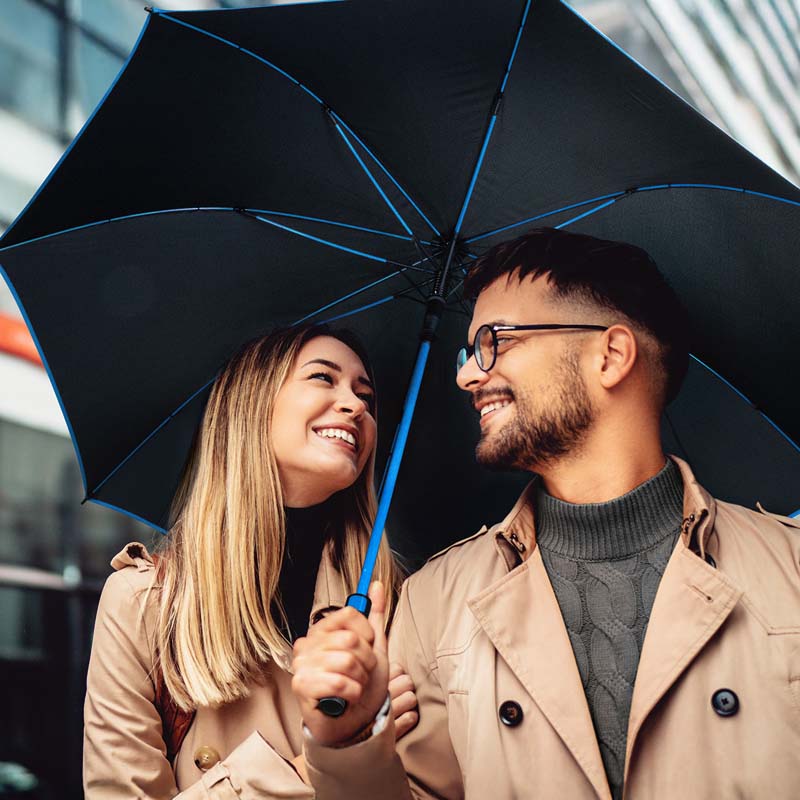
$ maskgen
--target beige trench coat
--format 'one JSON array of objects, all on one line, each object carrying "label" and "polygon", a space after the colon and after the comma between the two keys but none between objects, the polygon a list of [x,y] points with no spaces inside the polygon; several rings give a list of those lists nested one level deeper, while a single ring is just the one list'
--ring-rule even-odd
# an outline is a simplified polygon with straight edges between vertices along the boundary
[{"label": "beige trench coat", "polygon": [[[406,582],[390,637],[390,657],[404,665],[417,687],[421,723],[398,744],[402,765],[394,753],[391,729],[359,745],[337,751],[306,742],[306,760],[319,800],[365,798],[467,798],[475,800],[611,798],[573,651],[536,542],[527,489],[505,520],[438,555]],[[629,718],[624,792],[632,800],[728,800],[732,798],[800,799],[800,521],[756,512],[715,500],[697,484],[687,465],[677,459],[685,485],[683,529],[658,589],[641,654]],[[740,710],[733,716],[719,716],[712,707],[711,697],[721,688],[735,691]],[[515,728],[502,724],[497,709],[508,699],[519,703],[523,716]],[[513,532],[526,546],[524,562],[509,538]]]},{"label": "beige trench coat", "polygon": [[[87,800],[154,798],[265,800],[273,798],[314,798],[314,791],[303,782],[289,761],[302,752],[300,710],[291,691],[289,669],[291,654],[288,649],[281,663],[270,664],[262,685],[253,685],[249,697],[219,708],[199,708],[175,760],[174,769],[167,760],[160,718],[154,702],[152,631],[156,616],[156,587],[145,605],[144,599],[155,574],[153,561],[142,544],[132,543],[113,559],[112,566],[117,570],[106,582],[99,604],[87,682],[84,739],[84,787]],[[343,606],[347,597],[344,582],[325,552],[318,573],[311,618],[326,608]],[[194,764],[197,756],[205,756],[205,771]]]}]

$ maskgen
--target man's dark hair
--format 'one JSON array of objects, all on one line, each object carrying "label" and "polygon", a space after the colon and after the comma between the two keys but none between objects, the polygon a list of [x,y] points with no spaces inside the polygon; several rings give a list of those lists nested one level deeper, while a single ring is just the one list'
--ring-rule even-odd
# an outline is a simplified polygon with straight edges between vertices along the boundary
[{"label": "man's dark hair", "polygon": [[[546,277],[555,297],[587,302],[623,316],[651,334],[660,345],[661,359],[666,376],[665,403],[670,402],[677,394],[687,371],[690,334],[688,314],[646,250],[632,245],[549,228],[536,228],[514,239],[496,245],[475,261],[464,283],[465,296],[474,299],[485,288],[503,275],[524,278]],[[537,320],[523,320],[531,324]]]}]

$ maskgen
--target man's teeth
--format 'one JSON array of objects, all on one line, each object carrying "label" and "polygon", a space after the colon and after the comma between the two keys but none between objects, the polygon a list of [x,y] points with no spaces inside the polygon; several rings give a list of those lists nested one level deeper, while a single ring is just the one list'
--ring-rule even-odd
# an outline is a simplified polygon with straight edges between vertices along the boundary
[{"label": "man's teeth", "polygon": [[321,429],[316,431],[317,435],[326,438],[337,438],[345,441],[355,447],[356,445],[356,438],[350,433],[341,429],[335,428],[328,428],[326,429]]},{"label": "man's teeth", "polygon": [[497,409],[502,408],[510,404],[511,400],[504,400],[491,403],[484,406],[480,409],[480,413],[481,417]]}]

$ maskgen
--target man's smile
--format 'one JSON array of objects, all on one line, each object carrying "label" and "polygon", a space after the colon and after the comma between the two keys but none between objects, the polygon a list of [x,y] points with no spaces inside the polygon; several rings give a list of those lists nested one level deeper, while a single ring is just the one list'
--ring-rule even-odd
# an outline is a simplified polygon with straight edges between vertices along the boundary
[{"label": "man's smile", "polygon": [[474,407],[480,416],[480,421],[481,427],[491,419],[502,413],[513,401],[507,397],[487,399],[480,400],[474,403]]}]

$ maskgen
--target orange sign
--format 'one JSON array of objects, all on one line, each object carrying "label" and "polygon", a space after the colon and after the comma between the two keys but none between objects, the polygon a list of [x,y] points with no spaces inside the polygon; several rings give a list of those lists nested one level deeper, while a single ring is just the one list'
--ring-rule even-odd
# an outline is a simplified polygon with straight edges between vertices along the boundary
[{"label": "orange sign", "polygon": [[43,366],[37,349],[25,323],[20,319],[0,313],[0,351],[22,358],[40,366]]}]

